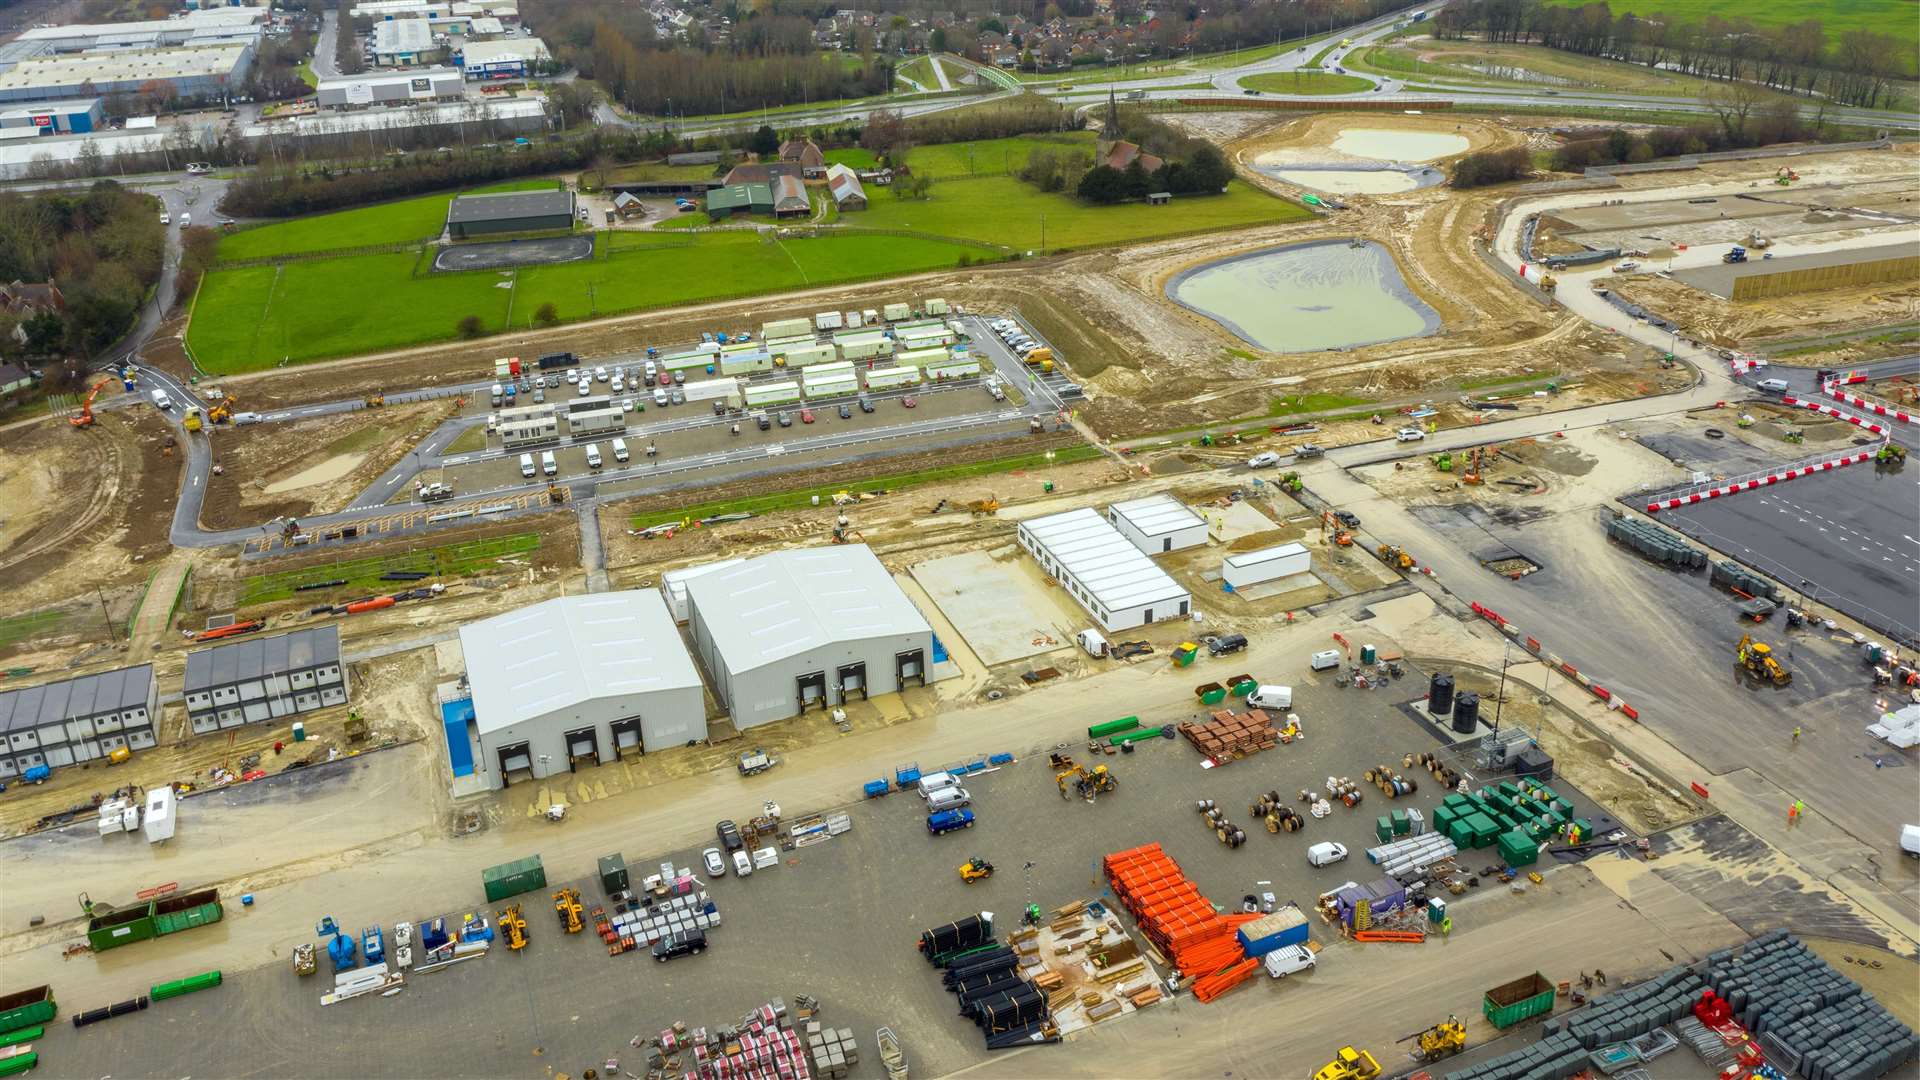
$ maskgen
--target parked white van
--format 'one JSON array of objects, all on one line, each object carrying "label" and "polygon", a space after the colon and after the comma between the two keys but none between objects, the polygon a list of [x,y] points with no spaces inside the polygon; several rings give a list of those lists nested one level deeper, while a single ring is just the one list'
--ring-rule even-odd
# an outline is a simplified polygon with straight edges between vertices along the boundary
[{"label": "parked white van", "polygon": [[532,454],[524,453],[519,456],[520,471],[523,477],[530,479],[536,476],[535,464]]},{"label": "parked white van", "polygon": [[1079,632],[1076,636],[1076,643],[1090,656],[1100,658],[1107,657],[1109,650],[1109,645],[1106,639],[1095,629],[1086,629]]},{"label": "parked white van", "polygon": [[151,392],[150,396],[155,406],[163,411],[170,411],[173,407],[173,401],[164,389],[156,389]]},{"label": "parked white van", "polygon": [[600,468],[603,464],[597,443],[589,443],[586,448],[586,461],[589,468],[594,469]]},{"label": "parked white van", "polygon": [[1245,699],[1250,707],[1265,709],[1286,710],[1292,707],[1293,690],[1290,686],[1266,684],[1261,684]]},{"label": "parked white van", "polygon": [[1278,979],[1300,971],[1313,969],[1316,964],[1315,954],[1304,945],[1291,945],[1278,948],[1266,954],[1264,958],[1264,966],[1271,977]]},{"label": "parked white van", "polygon": [[612,453],[616,462],[625,463],[630,460],[629,450],[623,438],[613,438],[611,442]]},{"label": "parked white van", "polygon": [[966,789],[958,787],[949,787],[931,793],[928,797],[927,804],[929,812],[936,812],[961,808],[970,805],[970,794]]},{"label": "parked white van", "polygon": [[958,779],[949,773],[944,771],[922,776],[917,782],[916,791],[923,799],[929,797],[935,792],[945,789],[958,787],[959,783]]},{"label": "parked white van", "polygon": [[549,477],[557,475],[557,464],[553,451],[543,451],[541,455],[542,472]]}]

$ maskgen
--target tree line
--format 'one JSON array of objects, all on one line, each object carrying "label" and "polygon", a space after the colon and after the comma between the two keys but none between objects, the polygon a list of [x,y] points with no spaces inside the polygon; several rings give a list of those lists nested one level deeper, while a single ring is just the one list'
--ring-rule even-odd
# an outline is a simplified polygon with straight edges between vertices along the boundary
[{"label": "tree line", "polygon": [[[79,381],[86,358],[120,338],[131,326],[147,294],[160,278],[165,243],[156,200],[103,179],[82,192],[0,193],[0,281],[53,282],[65,297],[64,311],[43,310],[22,321],[10,314],[0,314],[0,355],[70,357],[76,361],[49,372],[50,385],[63,389]],[[14,333],[24,331],[24,344]]]},{"label": "tree line", "polygon": [[1476,34],[1494,43],[1535,43],[1581,55],[1612,59],[1715,80],[1756,83],[1793,94],[1818,95],[1843,105],[1871,108],[1894,105],[1894,82],[1913,74],[1915,65],[1911,26],[1905,39],[1862,29],[1848,30],[1831,44],[1819,19],[1807,19],[1781,26],[1763,26],[1744,18],[1710,14],[1696,20],[1667,13],[1655,18],[1613,13],[1605,2],[1572,7],[1550,6],[1542,0],[1463,0],[1449,5],[1434,18],[1436,37],[1460,39]]}]

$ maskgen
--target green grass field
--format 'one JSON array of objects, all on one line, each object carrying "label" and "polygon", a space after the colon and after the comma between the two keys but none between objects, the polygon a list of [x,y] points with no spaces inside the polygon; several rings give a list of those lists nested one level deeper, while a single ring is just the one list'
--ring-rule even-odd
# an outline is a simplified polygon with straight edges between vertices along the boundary
[{"label": "green grass field", "polygon": [[99,617],[96,612],[66,608],[48,608],[0,618],[0,647],[6,647],[31,638],[74,632]]},{"label": "green grass field", "polygon": [[528,326],[540,306],[551,301],[564,321],[703,300],[763,293],[955,266],[963,254],[976,259],[988,253],[966,245],[891,236],[851,236],[772,242],[746,232],[712,232],[655,244],[622,243],[610,255],[587,261],[508,272],[413,275],[414,254],[356,256],[213,272],[204,278],[187,339],[200,366],[217,375],[261,370],[281,364],[426,344],[456,338],[456,324],[468,314],[478,315],[489,332]]},{"label": "green grass field", "polygon": [[[219,259],[235,261],[421,241],[435,237],[442,231],[452,194],[441,194],[385,203],[363,208],[307,217],[239,231],[220,239]],[[551,179],[530,179],[507,182],[475,190],[480,191],[536,190],[555,186]]]},{"label": "green grass field", "polygon": [[[1818,19],[1830,43],[1849,30],[1866,30],[1896,36],[1911,46],[1914,38],[1915,10],[1912,0],[1821,0],[1783,5],[1743,4],[1732,7],[1714,0],[1611,0],[1609,7],[1614,15],[1673,16],[1698,23],[1710,15],[1744,18],[1763,26],[1788,25],[1809,19]],[[1579,7],[1582,0],[1546,0],[1550,6]]]},{"label": "green grass field", "polygon": [[[1026,136],[912,147],[905,160],[916,173],[925,173],[938,177],[984,175],[1016,172],[1024,167],[1033,149],[1044,147],[1060,151],[1080,150],[1091,156],[1095,147],[1095,132],[1075,131],[1052,135]],[[884,200],[885,196],[870,194],[871,199]]]},{"label": "green grass field", "polygon": [[524,533],[441,546],[410,553],[354,559],[291,570],[249,576],[243,581],[238,605],[242,607],[287,599],[297,595],[299,585],[345,578],[345,584],[305,592],[317,602],[336,602],[341,598],[413,588],[417,583],[382,581],[381,574],[391,571],[420,571],[441,579],[465,575],[487,569],[503,558],[526,554],[540,548],[538,533]]},{"label": "green grass field", "polygon": [[1049,251],[1127,242],[1233,225],[1266,225],[1306,219],[1310,212],[1235,181],[1224,195],[1179,197],[1166,207],[1134,203],[1111,206],[1088,205],[1064,194],[1048,194],[1012,177],[983,177],[935,182],[927,200],[900,200],[887,193],[874,196],[867,211],[845,215],[843,222],[870,227],[910,229],[1004,245],[1020,251],[1041,249],[1044,216],[1044,247]]},{"label": "green grass field", "polygon": [[1344,95],[1367,92],[1374,84],[1369,80],[1358,76],[1304,70],[1296,72],[1260,74],[1241,78],[1238,83],[1244,88],[1282,94],[1303,95]]},{"label": "green grass field", "polygon": [[872,151],[857,147],[850,147],[824,151],[824,158],[828,164],[842,164],[855,169],[872,169],[878,167],[878,159]]},{"label": "green grass field", "polygon": [[662,181],[670,181],[688,179],[709,179],[714,176],[715,167],[711,165],[674,165],[663,162],[647,162],[621,166],[611,171],[608,178],[610,183]]}]

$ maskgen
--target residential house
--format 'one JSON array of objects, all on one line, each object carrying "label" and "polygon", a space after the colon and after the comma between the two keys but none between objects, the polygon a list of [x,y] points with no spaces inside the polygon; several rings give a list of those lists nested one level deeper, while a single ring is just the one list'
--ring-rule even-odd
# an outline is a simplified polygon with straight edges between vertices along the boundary
[{"label": "residential house", "polygon": [[1125,140],[1120,140],[1113,143],[1102,152],[1099,163],[1120,171],[1124,171],[1137,160],[1145,172],[1151,175],[1159,171],[1165,164],[1164,159],[1152,154],[1143,152],[1137,145]]},{"label": "residential house", "polygon": [[836,163],[826,168],[827,187],[838,208],[842,212],[866,209],[868,204],[863,185],[854,170],[843,164]]},{"label": "residential house", "polygon": [[28,390],[33,384],[31,373],[17,365],[0,363],[0,397]]},{"label": "residential house", "polygon": [[22,321],[42,311],[63,312],[66,306],[64,296],[58,286],[51,282],[41,283],[27,283],[17,279],[10,284],[0,284],[0,308]]},{"label": "residential house", "polygon": [[810,138],[800,140],[788,140],[782,143],[779,149],[780,162],[797,164],[801,166],[803,177],[809,180],[823,179],[826,175],[826,163],[822,151]]},{"label": "residential house", "polygon": [[795,163],[777,162],[773,163],[744,163],[733,167],[724,178],[723,183],[728,186],[744,184],[761,184],[771,186],[777,177],[788,176],[800,181],[803,175],[801,167]]}]

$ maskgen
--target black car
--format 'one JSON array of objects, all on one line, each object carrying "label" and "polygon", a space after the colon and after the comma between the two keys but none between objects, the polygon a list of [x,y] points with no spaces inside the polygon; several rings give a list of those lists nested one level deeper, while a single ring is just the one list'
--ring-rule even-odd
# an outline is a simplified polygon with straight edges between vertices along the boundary
[{"label": "black car", "polygon": [[744,844],[735,822],[730,819],[721,819],[716,826],[716,833],[723,847],[730,852],[742,849]]},{"label": "black car", "polygon": [[838,408],[838,414],[840,418],[845,419],[850,418],[852,414],[850,406],[843,403]]},{"label": "black car", "polygon": [[1231,634],[1223,636],[1211,636],[1203,638],[1212,656],[1222,656],[1244,650],[1248,644],[1247,638],[1241,634]]},{"label": "black car", "polygon": [[866,396],[862,395],[858,400],[859,407],[863,413],[874,413],[875,407],[871,399]]},{"label": "black car", "polygon": [[781,427],[792,427],[792,417],[790,413],[786,412],[781,412],[778,416],[778,422]]},{"label": "black car", "polygon": [[1353,512],[1342,510],[1336,510],[1333,515],[1341,525],[1349,529],[1357,529],[1360,525],[1360,519]]},{"label": "black car", "polygon": [[771,426],[771,420],[764,412],[756,416],[756,423],[759,430],[764,431],[769,430]]},{"label": "black car", "polygon": [[693,930],[669,935],[654,944],[652,954],[656,961],[663,963],[677,956],[701,954],[706,947],[706,936],[703,930]]}]

